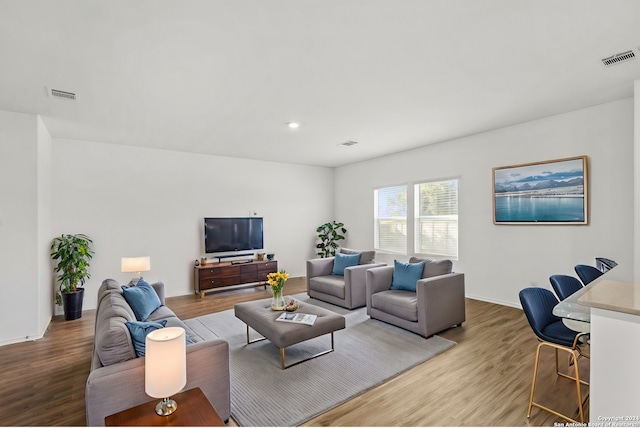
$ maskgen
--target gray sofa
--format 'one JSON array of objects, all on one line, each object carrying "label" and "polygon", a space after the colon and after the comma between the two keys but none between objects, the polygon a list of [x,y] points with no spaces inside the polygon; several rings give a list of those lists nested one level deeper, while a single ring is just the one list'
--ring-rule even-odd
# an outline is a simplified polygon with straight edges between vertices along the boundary
[{"label": "gray sofa", "polygon": [[419,259],[412,256],[409,263],[425,262],[421,277],[416,284],[416,291],[390,289],[393,281],[394,266],[387,266],[374,268],[367,271],[366,286],[366,296],[367,314],[371,317],[400,327],[418,334],[426,338],[453,326],[461,326],[465,319],[465,292],[464,273],[452,273],[452,262],[448,260]]},{"label": "gray sofa", "polygon": [[361,253],[359,265],[344,268],[344,275],[332,275],[335,257],[312,259],[307,261],[306,268],[307,294],[311,297],[349,309],[353,309],[365,306],[366,302],[365,292],[366,288],[366,271],[371,268],[379,266],[386,266],[386,263],[375,263],[375,251],[362,251],[342,248],[338,251],[343,254],[350,254]]},{"label": "gray sofa", "polygon": [[[94,347],[91,365],[91,371],[87,380],[85,397],[87,426],[104,426],[104,417],[152,400],[145,392],[144,367],[145,357],[136,357],[130,333],[124,322],[136,320],[135,315],[122,294],[121,286],[115,280],[107,279],[102,284],[98,292],[95,327]],[[164,284],[159,282],[152,285],[159,297],[162,305],[151,314],[147,321],[167,320],[167,327],[175,326],[183,328],[194,343],[187,345],[187,383],[184,390],[199,387],[224,421],[228,420],[230,415],[229,347],[226,341],[217,337],[199,323],[192,320],[181,321],[165,304]]]}]

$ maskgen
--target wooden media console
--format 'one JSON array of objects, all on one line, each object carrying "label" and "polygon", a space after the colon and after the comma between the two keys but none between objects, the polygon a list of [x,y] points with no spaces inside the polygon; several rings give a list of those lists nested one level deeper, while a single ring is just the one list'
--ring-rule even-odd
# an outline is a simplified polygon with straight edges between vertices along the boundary
[{"label": "wooden media console", "polygon": [[212,291],[219,291],[231,286],[255,284],[256,285],[264,285],[266,289],[267,273],[278,272],[278,265],[276,260],[266,260],[264,261],[255,261],[239,264],[232,264],[232,262],[223,262],[206,264],[194,267],[194,289],[195,293],[200,295],[200,298],[204,298],[205,292]]}]

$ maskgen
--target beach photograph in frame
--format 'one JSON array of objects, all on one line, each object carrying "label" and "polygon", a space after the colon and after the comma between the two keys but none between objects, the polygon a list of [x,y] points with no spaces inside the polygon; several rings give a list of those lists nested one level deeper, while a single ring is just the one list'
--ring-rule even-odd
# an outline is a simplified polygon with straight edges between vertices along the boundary
[{"label": "beach photograph in frame", "polygon": [[570,158],[493,168],[493,202],[494,224],[557,224],[584,225],[588,224],[588,156],[579,156]]}]

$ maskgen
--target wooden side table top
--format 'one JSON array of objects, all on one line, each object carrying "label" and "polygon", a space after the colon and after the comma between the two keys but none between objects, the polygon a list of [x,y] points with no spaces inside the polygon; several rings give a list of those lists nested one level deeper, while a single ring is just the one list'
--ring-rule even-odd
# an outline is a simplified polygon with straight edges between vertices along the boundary
[{"label": "wooden side table top", "polygon": [[200,388],[193,388],[170,397],[177,402],[177,410],[172,414],[168,416],[160,416],[155,413],[155,406],[161,399],[156,399],[129,409],[106,417],[105,422],[105,426],[226,426]]}]

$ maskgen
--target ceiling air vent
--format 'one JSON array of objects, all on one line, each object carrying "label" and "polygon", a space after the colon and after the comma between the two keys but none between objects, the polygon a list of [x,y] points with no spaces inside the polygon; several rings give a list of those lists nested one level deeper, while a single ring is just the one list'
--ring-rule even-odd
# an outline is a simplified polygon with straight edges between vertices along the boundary
[{"label": "ceiling air vent", "polygon": [[358,142],[349,140],[349,141],[344,142],[337,145],[348,147],[351,146],[358,144]]},{"label": "ceiling air vent", "polygon": [[54,98],[58,98],[75,101],[76,99],[76,94],[74,93],[69,92],[50,88],[49,91],[49,95]]},{"label": "ceiling air vent", "polygon": [[617,64],[635,59],[636,56],[632,49],[625,52],[616,54],[601,60],[604,66],[609,67]]}]

